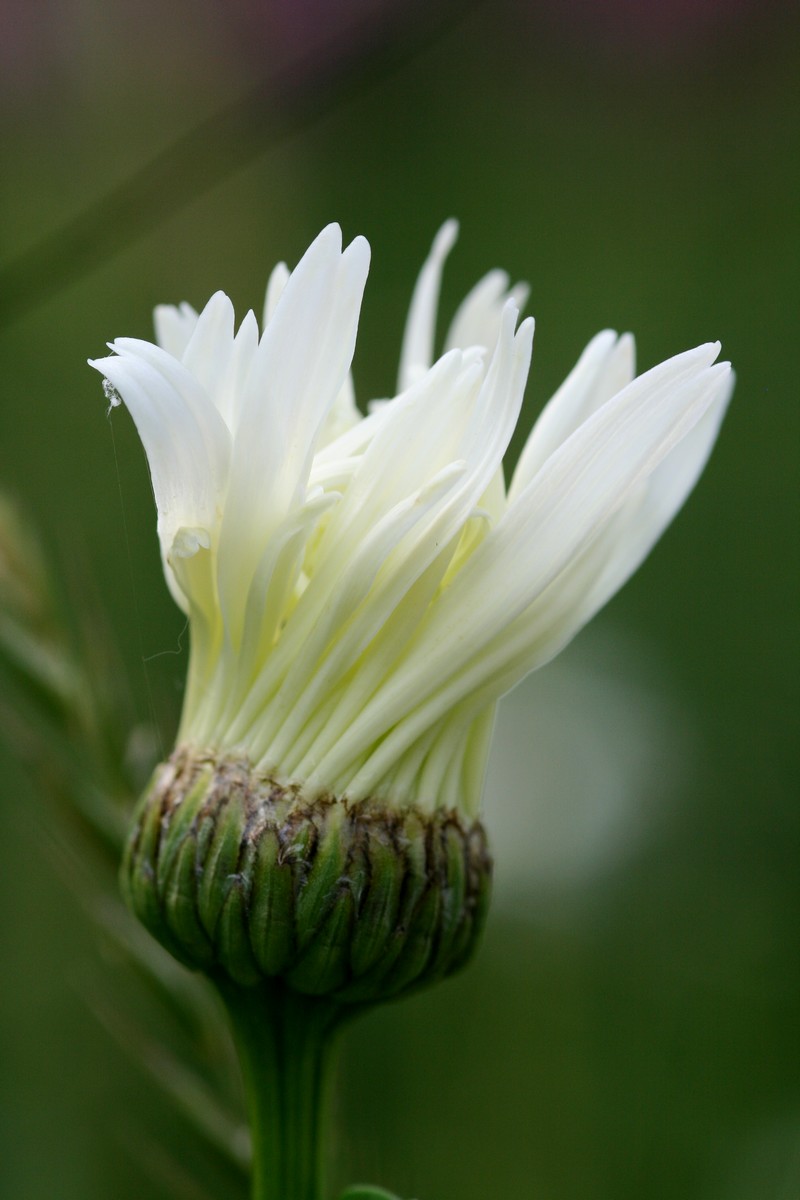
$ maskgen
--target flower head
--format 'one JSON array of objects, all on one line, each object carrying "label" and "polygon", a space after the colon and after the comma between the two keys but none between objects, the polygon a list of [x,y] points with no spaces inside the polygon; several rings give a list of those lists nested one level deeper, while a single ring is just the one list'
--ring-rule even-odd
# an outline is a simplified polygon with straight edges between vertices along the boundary
[{"label": "flower head", "polygon": [[236,330],[231,302],[218,292],[199,315],[187,305],[156,310],[157,344],[119,338],[110,357],[95,362],[112,403],[126,403],[150,460],[165,578],[191,625],[190,667],[178,748],[157,772],[136,813],[122,870],[126,897],[146,926],[182,960],[243,987],[277,979],[290,990],[358,1004],[386,998],[456,970],[472,953],[485,913],[491,865],[477,811],[498,697],[558,652],[636,568],[692,488],[713,443],[730,390],[730,368],[714,364],[718,346],[700,346],[634,378],[633,338],[604,331],[592,341],[535,425],[507,489],[501,464],[519,414],[531,358],[533,321],[517,321],[525,290],[492,271],[463,300],[437,359],[434,334],[441,269],[457,233],[453,221],[441,229],[417,282],[403,339],[397,397],[357,410],[349,374],[370,250],[360,237],[343,251],[338,226],[325,228],[291,274],[282,263],[272,272],[261,331],[251,312]]},{"label": "flower head", "polygon": [[156,498],[162,559],[170,590],[191,621],[191,665],[179,740],[188,746],[240,756],[278,780],[356,801],[376,797],[391,805],[477,813],[496,702],[525,675],[552,658],[634,572],[685,499],[710,453],[731,388],[730,366],[715,363],[718,345],[701,345],[635,377],[633,338],[607,331],[596,336],[540,415],[506,488],[501,464],[519,414],[531,356],[533,320],[517,321],[525,291],[496,270],[477,283],[456,313],[439,358],[433,348],[441,269],[457,233],[450,221],[440,231],[416,285],[403,340],[397,396],[371,403],[367,417],[355,407],[350,371],[370,249],[360,237],[343,250],[337,225],[323,230],[292,273],[281,263],[269,280],[262,329],[251,311],[236,330],[231,301],[218,292],[198,315],[189,305],[156,309],[157,345],[123,337],[112,344],[113,355],[93,363],[133,415],[147,454]]}]

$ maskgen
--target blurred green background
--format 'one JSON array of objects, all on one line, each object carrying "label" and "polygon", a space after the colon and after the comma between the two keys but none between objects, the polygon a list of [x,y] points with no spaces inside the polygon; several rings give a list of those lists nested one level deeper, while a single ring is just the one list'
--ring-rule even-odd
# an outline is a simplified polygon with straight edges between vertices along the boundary
[{"label": "blurred green background", "polygon": [[[84,363],[116,335],[149,336],[152,306],[187,299],[198,307],[218,287],[258,311],[269,267],[280,257],[292,263],[329,219],[369,238],[374,252],[354,370],[361,401],[391,391],[410,289],[437,226],[455,214],[463,230],[443,286],[446,316],[477,277],[495,265],[530,281],[537,333],[524,430],[592,334],[605,325],[636,332],[642,369],[696,342],[719,337],[739,376],[732,408],[699,489],[639,575],[566,653],[512,697],[501,720],[486,806],[497,849],[497,897],[480,957],[458,980],[370,1016],[347,1033],[337,1095],[335,1183],[366,1177],[421,1200],[794,1200],[800,1193],[798,798],[795,779],[798,405],[794,349],[798,311],[797,21],[784,4],[596,2],[451,5],[196,3],[5,2],[2,17],[0,228],[3,396],[0,412],[0,486],[32,513],[71,591],[100,594],[132,684],[137,722],[158,721],[169,746],[186,662],[179,649],[183,621],[162,584],[145,459],[125,413],[108,418],[100,384]],[[6,748],[0,808],[3,986],[0,992],[0,1195],[17,1200],[191,1195],[150,1181],[137,1160],[135,1131],[160,1112],[157,1091],[95,1019],[88,998],[104,987],[103,947],[57,867],[46,809]],[[119,200],[62,228],[120,185]]]}]

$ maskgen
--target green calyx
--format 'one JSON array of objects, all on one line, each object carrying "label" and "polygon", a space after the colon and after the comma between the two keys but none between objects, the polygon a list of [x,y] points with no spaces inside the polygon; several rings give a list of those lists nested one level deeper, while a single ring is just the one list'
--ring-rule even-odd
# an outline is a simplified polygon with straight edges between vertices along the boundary
[{"label": "green calyx", "polygon": [[468,960],[480,932],[488,898],[491,866],[483,827],[452,812],[424,813],[414,808],[396,809],[374,801],[355,803],[328,795],[307,798],[299,785],[284,785],[253,771],[246,759],[214,756],[181,746],[156,773],[137,810],[122,869],[123,890],[131,908],[152,934],[184,963],[247,988],[274,978],[297,993],[330,998],[344,1004],[375,1003],[452,973]]}]

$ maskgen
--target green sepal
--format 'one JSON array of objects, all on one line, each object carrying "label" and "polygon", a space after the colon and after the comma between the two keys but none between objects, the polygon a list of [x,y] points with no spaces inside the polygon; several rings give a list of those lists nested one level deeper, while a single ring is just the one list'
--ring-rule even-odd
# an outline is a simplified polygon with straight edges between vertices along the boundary
[{"label": "green sepal", "polygon": [[397,929],[398,921],[397,917],[404,876],[403,861],[399,858],[395,848],[391,843],[374,838],[370,846],[370,868],[367,888],[353,933],[350,950],[351,973],[356,977],[364,976],[387,953],[387,930]]},{"label": "green sepal", "polygon": [[[197,892],[197,901],[200,920],[212,940],[216,940],[218,923],[227,894],[226,884],[229,877],[237,873],[245,819],[240,796],[234,791],[215,813],[214,827],[207,854],[202,857],[203,869]],[[205,833],[206,818],[201,825],[201,838]]]},{"label": "green sepal", "polygon": [[336,895],[327,917],[299,961],[286,975],[286,980],[290,986],[308,995],[322,996],[334,993],[345,983],[348,969],[348,949],[355,917],[355,906],[352,894],[345,886]]},{"label": "green sepal", "polygon": [[180,845],[174,867],[163,891],[164,918],[171,934],[182,947],[182,957],[196,965],[211,966],[214,961],[214,951],[210,940],[199,919],[196,902],[196,844],[190,837]]},{"label": "green sepal", "polygon": [[[346,990],[342,998],[350,1002],[367,1002],[386,996],[394,995],[401,985],[396,985],[394,966],[408,951],[410,940],[416,942],[419,936],[418,919],[428,884],[427,828],[420,814],[413,811],[407,814],[394,839],[402,869],[402,876],[399,902],[391,934],[385,937],[383,950],[372,967],[354,981]],[[424,963],[426,955],[416,955],[416,961]],[[386,841],[380,841],[381,850],[385,849]],[[371,847],[371,857],[374,852],[374,843]],[[423,924],[427,915],[423,912]]]},{"label": "green sepal", "polygon": [[127,844],[121,875],[121,884],[124,898],[141,922],[153,933],[162,923],[159,891],[156,885],[156,864],[160,847],[161,820],[158,806],[147,803],[148,797],[146,793],[136,810],[132,832]]},{"label": "green sepal", "polygon": [[281,859],[281,846],[277,830],[265,828],[259,835],[254,862],[250,914],[250,943],[256,959],[264,975],[270,977],[281,975],[294,955],[294,881],[290,865]]},{"label": "green sepal", "polygon": [[[465,924],[465,904],[467,888],[467,869],[465,861],[463,838],[454,826],[446,824],[436,842],[437,870],[441,903],[438,922],[438,935],[435,945],[435,951],[428,966],[434,976],[446,972],[451,958],[453,945]],[[467,917],[466,923],[471,924]]]},{"label": "green sepal", "polygon": [[261,971],[252,950],[249,938],[249,900],[247,884],[242,875],[232,875],[224,882],[228,890],[216,928],[216,950],[219,963],[234,981],[245,987],[252,986],[261,979]]},{"label": "green sepal", "polygon": [[185,840],[191,834],[193,825],[202,806],[208,785],[214,773],[210,767],[198,774],[180,804],[170,812],[168,837],[163,838],[157,864],[157,879],[160,888],[165,887],[171,875],[175,859],[181,850]]},{"label": "green sepal", "polygon": [[[295,922],[298,950],[301,954],[317,937],[327,920],[330,909],[337,901],[338,893],[337,884],[346,871],[349,848],[349,839],[342,835],[342,827],[345,817],[341,807],[330,805],[325,812],[318,844],[305,881],[300,889],[296,899]],[[301,862],[298,869],[304,869]]]},{"label": "green sepal", "polygon": [[436,948],[442,903],[441,893],[437,887],[431,887],[415,911],[402,943],[402,947],[393,966],[380,979],[380,994],[388,998],[428,977],[426,968]]},{"label": "green sepal", "polygon": [[[477,872],[470,866],[467,914],[450,945],[450,961],[447,973],[458,971],[469,961],[477,941],[483,931],[491,897],[491,877],[489,871]],[[478,858],[478,849],[467,844],[467,862],[471,864],[473,853]]]}]

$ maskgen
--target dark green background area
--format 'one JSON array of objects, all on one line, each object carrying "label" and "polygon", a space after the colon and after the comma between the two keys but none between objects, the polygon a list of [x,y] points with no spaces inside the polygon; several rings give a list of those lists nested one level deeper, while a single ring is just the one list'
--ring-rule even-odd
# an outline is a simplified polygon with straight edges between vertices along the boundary
[{"label": "dark green background area", "polygon": [[[374,253],[353,372],[361,400],[390,393],[405,313],[416,271],[441,220],[459,216],[462,235],[448,267],[442,304],[448,315],[478,276],[495,265],[530,281],[537,333],[522,434],[591,335],[604,326],[635,331],[642,369],[696,342],[719,338],[739,377],[731,410],[699,490],[643,569],[586,636],[635,647],[636,677],[666,697],[690,735],[659,763],[657,820],[604,870],[505,886],[501,859],[497,903],[478,962],[454,982],[374,1014],[348,1032],[337,1100],[336,1181],[368,1178],[423,1200],[790,1200],[800,1194],[798,804],[792,726],[797,714],[798,196],[796,38],[782,7],[718,6],[716,23],[675,26],[656,39],[625,17],[590,22],[591,4],[478,6],[373,86],[344,101],[322,95],[318,117],[280,137],[287,114],[243,111],[220,139],[211,129],[191,157],[211,185],[175,209],[169,193],[186,190],[187,162],[165,172],[150,228],[67,281],[41,279],[45,296],[15,321],[11,296],[1,336],[0,484],[34,515],[74,594],[90,579],[103,601],[132,681],[140,720],[159,719],[169,746],[186,660],[177,651],[183,624],[162,583],[146,463],[124,412],[107,421],[100,383],[84,363],[116,335],[148,336],[155,303],[186,299],[199,306],[221,286],[243,311],[261,305],[267,272],[279,257],[292,263],[329,219],[369,238]],[[15,1200],[180,1196],[149,1184],[135,1162],[140,1116],[157,1112],[160,1100],[91,1014],[106,969],[97,940],[61,875],[43,808],[6,752],[0,801],[3,986],[0,992],[0,1196]],[[241,34],[240,9],[74,4],[34,23],[1,87],[0,269],[256,83],[273,49]],[[536,792],[537,766],[523,737],[505,745]],[[489,813],[528,811],[532,801],[524,791],[489,797]],[[580,640],[566,655],[579,672],[586,654]],[[535,871],[536,824],[524,824]],[[232,138],[242,165],[225,173]],[[600,656],[611,688],[616,655]]]}]

